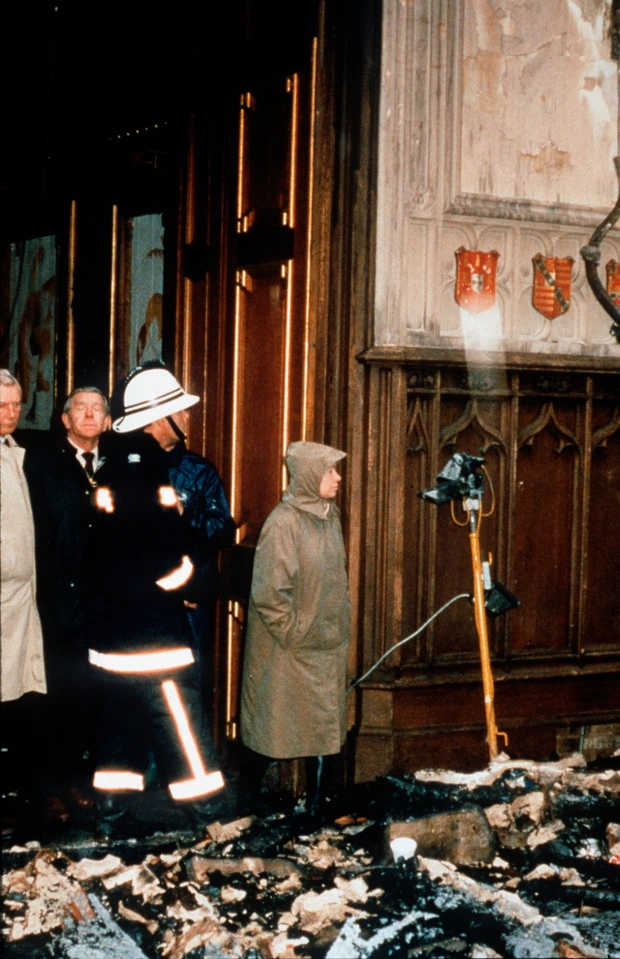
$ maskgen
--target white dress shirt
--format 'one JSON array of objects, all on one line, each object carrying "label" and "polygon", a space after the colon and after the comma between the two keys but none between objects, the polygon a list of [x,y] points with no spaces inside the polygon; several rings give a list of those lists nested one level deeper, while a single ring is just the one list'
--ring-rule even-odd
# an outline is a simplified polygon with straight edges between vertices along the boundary
[{"label": "white dress shirt", "polygon": [[[67,436],[68,442],[76,449],[76,457],[80,463],[81,466],[86,470],[86,463],[83,457],[87,451],[81,448],[68,437]],[[98,446],[90,452],[94,453],[93,465],[93,471],[96,471],[100,462],[99,447]]]}]

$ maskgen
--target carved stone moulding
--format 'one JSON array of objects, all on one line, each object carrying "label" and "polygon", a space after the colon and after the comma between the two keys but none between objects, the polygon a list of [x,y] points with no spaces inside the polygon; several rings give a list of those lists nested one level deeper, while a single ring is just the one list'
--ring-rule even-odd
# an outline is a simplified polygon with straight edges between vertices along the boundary
[{"label": "carved stone moulding", "polygon": [[495,369],[479,369],[475,368],[460,371],[458,385],[459,389],[475,392],[487,393],[501,391],[506,385],[505,376],[504,371]]},{"label": "carved stone moulding", "polygon": [[[464,350],[461,343],[445,343],[438,337],[430,344],[410,346],[375,346],[357,355],[357,361],[370,366],[389,367],[393,366],[410,367],[414,370],[423,370],[429,367],[459,367],[470,372],[489,369],[504,370],[524,369],[544,371],[561,370],[576,370],[586,373],[618,373],[620,366],[617,352],[598,355],[582,355],[577,353],[554,355],[516,350],[494,350],[480,351],[473,355]],[[610,379],[605,374],[604,383]]]},{"label": "carved stone moulding", "polygon": [[454,197],[447,207],[445,212],[449,215],[516,221],[549,225],[562,225],[588,229],[596,227],[609,210],[602,208],[594,209],[573,204],[537,202],[523,199],[508,199],[470,194],[459,194]]},{"label": "carved stone moulding", "polygon": [[434,390],[436,382],[436,375],[434,371],[426,369],[416,369],[408,373],[407,386],[409,390]]},{"label": "carved stone moulding", "polygon": [[535,376],[535,390],[537,393],[560,394],[572,391],[573,385],[571,377],[560,373],[546,373]]}]

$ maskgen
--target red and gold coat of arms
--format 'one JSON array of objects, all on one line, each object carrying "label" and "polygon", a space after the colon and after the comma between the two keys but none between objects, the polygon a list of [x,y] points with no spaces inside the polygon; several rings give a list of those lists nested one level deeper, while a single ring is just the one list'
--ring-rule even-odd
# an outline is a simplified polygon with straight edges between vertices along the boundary
[{"label": "red and gold coat of arms", "polygon": [[607,280],[606,287],[606,291],[617,307],[620,307],[620,263],[612,259],[606,263],[606,274]]},{"label": "red and gold coat of arms", "polygon": [[549,319],[553,319],[563,314],[569,309],[571,297],[571,285],[572,267],[575,260],[571,257],[546,257],[539,253],[532,260],[534,272],[532,296],[532,303],[535,309]]},{"label": "red and gold coat of arms", "polygon": [[496,294],[496,273],[497,261],[500,254],[496,251],[487,252],[467,250],[461,246],[455,253],[457,264],[455,295],[456,302],[467,311],[476,314],[488,309],[494,305]]}]

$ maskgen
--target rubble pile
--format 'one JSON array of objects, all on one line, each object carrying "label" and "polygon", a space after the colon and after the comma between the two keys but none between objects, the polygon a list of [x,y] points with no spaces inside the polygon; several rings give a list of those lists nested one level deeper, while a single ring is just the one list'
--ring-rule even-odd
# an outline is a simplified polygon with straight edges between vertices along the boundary
[{"label": "rubble pile", "polygon": [[3,852],[3,932],[7,959],[174,959],[233,956],[255,959],[386,957],[620,957],[620,772],[615,758],[603,770],[590,769],[579,754],[547,764],[501,758],[482,772],[471,774],[426,770],[405,778],[385,777],[330,797],[320,818],[307,813],[302,805],[265,816],[209,825],[205,837],[184,833],[157,833],[146,838],[42,847],[34,841]]}]

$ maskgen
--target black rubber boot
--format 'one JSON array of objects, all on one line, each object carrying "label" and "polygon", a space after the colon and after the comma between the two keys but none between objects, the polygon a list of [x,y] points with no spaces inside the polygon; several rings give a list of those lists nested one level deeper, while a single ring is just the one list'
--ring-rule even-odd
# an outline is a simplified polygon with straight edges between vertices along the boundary
[{"label": "black rubber boot", "polygon": [[230,796],[228,788],[224,787],[214,794],[196,800],[179,803],[186,814],[192,827],[198,829],[202,829],[211,823],[218,821],[228,822],[236,817],[236,807]]},{"label": "black rubber boot", "polygon": [[98,834],[104,838],[112,838],[124,834],[129,826],[130,798],[126,792],[98,792],[96,798],[96,829]]},{"label": "black rubber boot", "polygon": [[273,760],[245,747],[240,757],[240,765],[237,812],[241,816],[252,814],[256,814],[260,807],[262,781],[267,769]]},{"label": "black rubber boot", "polygon": [[324,761],[322,756],[315,757],[306,757],[305,762],[306,788],[306,810],[311,813],[318,813],[323,805],[324,795],[324,788],[323,773]]}]

